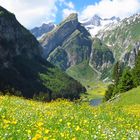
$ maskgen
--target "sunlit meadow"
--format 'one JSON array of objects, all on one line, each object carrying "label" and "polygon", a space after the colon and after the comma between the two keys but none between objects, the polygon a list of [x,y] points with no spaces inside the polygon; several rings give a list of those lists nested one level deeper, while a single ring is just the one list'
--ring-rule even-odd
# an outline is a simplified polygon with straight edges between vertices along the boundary
[{"label": "sunlit meadow", "polygon": [[98,107],[94,107],[90,106],[86,103],[76,102],[71,102],[64,100],[60,100],[49,103],[43,103],[30,100],[26,100],[18,97],[0,96],[0,139],[3,140],[64,140],[97,140],[101,139],[106,140],[136,140],[140,139],[140,104],[136,103],[137,104],[128,104],[124,105],[117,103],[107,103],[102,105]]}]

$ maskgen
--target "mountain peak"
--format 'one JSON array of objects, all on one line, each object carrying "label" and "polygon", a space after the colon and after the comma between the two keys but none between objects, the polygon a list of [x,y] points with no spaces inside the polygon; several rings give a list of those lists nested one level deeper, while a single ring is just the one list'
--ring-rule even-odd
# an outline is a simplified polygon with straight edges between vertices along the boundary
[{"label": "mountain peak", "polygon": [[77,13],[73,13],[71,14],[66,18],[64,20],[60,25],[62,25],[62,24],[67,22],[72,21],[78,22],[78,14]]},{"label": "mountain peak", "polygon": [[0,17],[8,18],[6,19],[9,20],[12,18],[15,18],[15,15],[7,10],[1,6],[0,7]]},{"label": "mountain peak", "polygon": [[2,11],[7,13],[11,13],[9,12],[4,8],[1,6],[0,7],[0,13]]},{"label": "mountain peak", "polygon": [[112,16],[114,17],[108,18],[104,18],[104,19],[95,14],[93,17],[85,19],[86,20],[81,21],[82,25],[86,27],[86,28],[90,33],[93,37],[100,31],[98,30],[100,30],[106,27],[106,26],[110,26],[108,25],[116,23],[120,21],[120,18],[118,17]]},{"label": "mountain peak", "polygon": [[109,19],[112,20],[120,21],[120,18],[115,16],[114,16]]},{"label": "mountain peak", "polygon": [[78,19],[78,14],[76,13],[72,13],[65,19]]},{"label": "mountain peak", "polygon": [[100,19],[101,21],[102,18],[96,14],[91,18],[94,19],[92,18]]}]

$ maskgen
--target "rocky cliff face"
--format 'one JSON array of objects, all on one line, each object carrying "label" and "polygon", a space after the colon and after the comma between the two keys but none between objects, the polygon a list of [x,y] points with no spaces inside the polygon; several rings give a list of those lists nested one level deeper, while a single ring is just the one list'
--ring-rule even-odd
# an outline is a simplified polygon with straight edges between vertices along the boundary
[{"label": "rocky cliff face", "polygon": [[124,56],[122,56],[121,61],[126,65],[132,68],[136,65],[135,64],[136,58],[140,50],[140,42],[138,42],[134,44],[134,48],[129,52],[124,53]]},{"label": "rocky cliff face", "polygon": [[99,15],[94,15],[94,16],[90,18],[84,19],[80,21],[84,27],[88,30],[92,37],[95,37],[99,30],[100,31],[102,29],[108,28],[109,27],[115,24],[116,22],[117,24],[120,20],[119,18],[114,16],[115,17],[109,18],[104,19],[98,16]]},{"label": "rocky cliff face", "polygon": [[113,53],[100,39],[96,38],[94,38],[92,49],[90,57],[90,62],[89,60],[90,65],[91,65],[97,70],[101,73],[106,69],[111,68],[113,65],[115,61],[113,54]]},{"label": "rocky cliff face", "polygon": [[31,32],[36,38],[40,38],[44,33],[47,33],[51,31],[56,27],[55,24],[51,23],[46,23],[48,24],[43,23],[45,24],[42,24],[42,26],[33,28],[32,30],[31,28]]},{"label": "rocky cliff face", "polygon": [[49,33],[43,36],[40,40],[40,42],[44,49],[43,55],[46,59],[52,51],[59,46],[61,46],[63,41],[71,35],[76,29],[78,25],[78,21],[77,16],[76,14],[72,14],[72,15],[60,24],[58,25],[56,29]]},{"label": "rocky cliff face", "polygon": [[[104,43],[108,45],[114,54],[116,60],[118,60],[122,59],[125,55],[126,54],[130,53],[137,45],[136,45],[140,38],[140,32],[139,28],[140,24],[140,15],[138,14],[135,15],[130,17],[123,20],[118,23],[113,25],[109,28],[104,29],[99,31],[99,34],[98,32],[97,37],[101,39]],[[129,59],[124,59],[127,60]]]},{"label": "rocky cliff face", "polygon": [[[74,66],[76,70],[81,66],[83,67],[83,66],[87,67],[87,63],[84,66],[85,62],[88,62],[88,67],[89,67],[93,68],[91,69],[94,71],[89,73],[94,73],[95,71],[95,75],[99,74],[99,75],[105,70],[111,67],[113,64],[115,60],[112,52],[108,47],[108,46],[104,44],[101,40],[97,38],[93,39],[92,38],[90,34],[82,24],[78,22],[77,14],[72,14],[67,18],[51,32],[43,36],[40,40],[40,42],[43,48],[43,57],[47,59],[50,62],[57,66],[63,70],[66,70]],[[102,19],[98,17],[94,17],[92,21],[93,24],[96,24],[95,18],[98,18],[98,22]],[[72,75],[72,73],[73,67],[70,71]],[[93,77],[93,75],[90,76]],[[86,25],[88,24],[87,22]]]},{"label": "rocky cliff face", "polygon": [[18,22],[13,14],[5,10],[4,8],[0,7],[0,60],[5,63],[2,64],[7,64],[8,67],[8,65],[10,60],[14,57],[22,54],[26,56],[28,58],[32,58],[35,56],[40,56],[41,54],[40,48],[41,48],[39,43],[36,41],[35,37],[31,36],[28,30],[27,30],[18,23],[20,22]]},{"label": "rocky cliff face", "polygon": [[[43,45],[44,51],[43,56],[52,63],[57,66],[64,70],[66,70],[71,67],[79,64],[85,61],[89,61],[89,66],[99,75],[107,71],[112,69],[115,62],[120,61],[126,65],[132,67],[134,66],[135,60],[139,50],[140,30],[139,31],[140,21],[140,15],[138,14],[125,19],[121,21],[119,18],[113,17],[109,19],[102,19],[98,16],[94,16],[93,18],[82,21],[82,24],[79,23],[76,14],[72,14],[65,20],[55,29],[51,32],[43,36],[40,40],[42,47]],[[96,38],[94,35],[93,39],[90,34],[86,30],[92,31],[90,30],[97,31],[95,25],[99,29],[96,33]]]},{"label": "rocky cliff face", "polygon": [[54,66],[44,59],[42,58],[40,49],[41,47],[40,45],[33,35],[18,22],[13,14],[4,9],[5,8],[0,7],[0,91],[9,91],[14,94],[17,93],[14,91],[17,91],[21,93],[24,97],[31,98],[35,95],[37,97],[41,95],[47,100],[54,99],[59,97],[74,99],[74,98],[78,98],[80,93],[85,91],[85,88],[84,88],[76,81]]},{"label": "rocky cliff face", "polygon": [[91,49],[92,43],[91,37],[89,33],[87,31],[78,21],[77,14],[72,14],[60,24],[51,32],[47,34],[40,39],[41,45],[42,45],[44,50],[43,57],[47,59],[52,63],[65,70],[69,67],[80,63],[85,60],[88,60],[90,56]]}]

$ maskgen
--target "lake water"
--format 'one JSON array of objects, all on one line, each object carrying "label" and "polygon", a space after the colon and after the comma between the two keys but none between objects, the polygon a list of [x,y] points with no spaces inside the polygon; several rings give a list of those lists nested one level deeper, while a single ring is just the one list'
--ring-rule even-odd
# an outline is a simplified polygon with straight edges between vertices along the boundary
[{"label": "lake water", "polygon": [[97,106],[102,103],[102,99],[101,98],[99,99],[94,99],[90,101],[90,105],[95,106]]}]

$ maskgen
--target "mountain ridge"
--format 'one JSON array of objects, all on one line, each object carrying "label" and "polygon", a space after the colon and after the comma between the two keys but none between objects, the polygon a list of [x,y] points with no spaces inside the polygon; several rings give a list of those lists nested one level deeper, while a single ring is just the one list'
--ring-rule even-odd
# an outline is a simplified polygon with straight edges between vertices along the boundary
[{"label": "mountain ridge", "polygon": [[49,62],[42,58],[41,54],[42,52],[42,48],[39,43],[33,35],[17,21],[15,16],[11,13],[2,7],[0,7],[0,63],[0,90],[4,94],[8,92],[15,95],[21,95],[27,98],[33,98],[48,101],[58,98],[65,98],[74,99],[79,98],[81,92],[85,92],[85,88],[81,84],[53,65]]},{"label": "mountain ridge", "polygon": [[85,28],[89,31],[92,37],[95,37],[96,35],[100,30],[106,28],[104,27],[109,27],[111,25],[119,22],[120,20],[120,18],[118,17],[112,16],[114,17],[108,18],[104,18],[104,19],[98,16],[99,15],[95,15],[90,18],[84,19],[85,20],[80,20],[80,21]]},{"label": "mountain ridge", "polygon": [[[45,58],[52,63],[60,68],[65,71],[72,66],[76,66],[85,61],[89,61],[89,65],[93,70],[94,72],[99,74],[99,77],[102,79],[111,77],[112,68],[117,61],[121,61],[122,64],[126,66],[134,67],[136,57],[140,48],[139,45],[139,36],[140,32],[138,28],[139,24],[139,14],[134,15],[125,19],[121,20],[117,17],[113,17],[109,19],[103,19],[99,17],[96,14],[93,19],[93,24],[99,26],[99,30],[95,29],[96,33],[96,36],[91,36],[90,32],[86,29],[87,24],[80,23],[76,14],[72,14],[58,25],[57,28],[50,32],[40,39],[41,44],[49,53],[47,54]],[[107,23],[109,23],[104,26],[100,28],[100,23],[102,19]],[[51,43],[56,43],[56,41],[60,40],[60,43],[50,46],[47,40]],[[73,23],[76,25],[72,25],[76,28],[71,28],[67,23]],[[57,39],[50,39],[58,32]],[[68,36],[65,36],[65,31],[67,31]],[[88,40],[89,43],[83,44]],[[46,47],[44,47],[44,43],[46,44]],[[87,21],[91,21],[88,18]],[[69,29],[73,29],[70,32]],[[61,41],[59,38],[63,38]],[[77,49],[79,51],[77,54]],[[65,26],[65,29],[62,27]],[[60,35],[63,34],[63,37]],[[111,24],[110,20],[112,21]],[[73,21],[74,19],[75,23]],[[90,26],[93,27],[95,26]],[[53,46],[53,50],[52,47]]]}]

